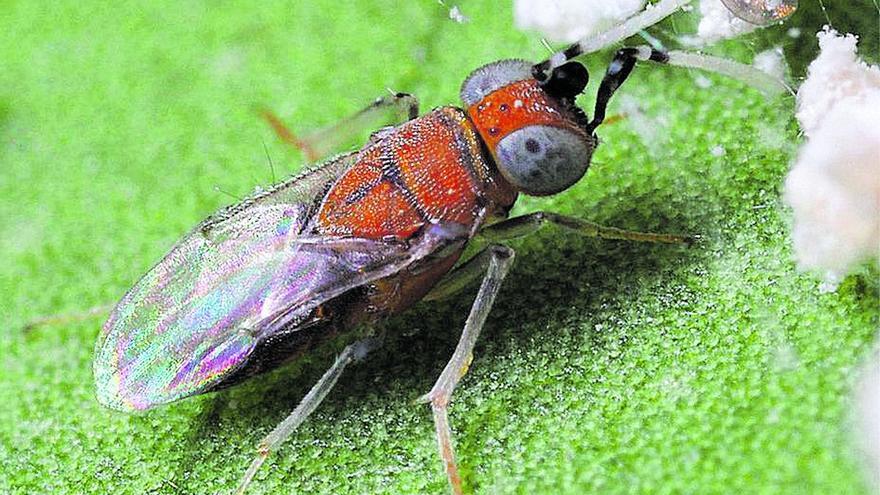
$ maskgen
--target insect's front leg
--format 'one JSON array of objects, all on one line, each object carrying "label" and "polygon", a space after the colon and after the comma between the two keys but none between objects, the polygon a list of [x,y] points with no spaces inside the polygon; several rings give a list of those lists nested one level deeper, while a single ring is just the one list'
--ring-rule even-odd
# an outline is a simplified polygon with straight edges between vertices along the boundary
[{"label": "insect's front leg", "polygon": [[346,367],[353,362],[361,360],[370,352],[381,345],[381,338],[367,338],[349,345],[342,351],[331,366],[310,390],[291,414],[260,442],[258,449],[258,453],[243,477],[235,493],[237,495],[243,494],[258,470],[270,453],[276,450],[320,404],[333,387]]},{"label": "insect's front leg", "polygon": [[638,60],[650,60],[656,62],[664,63],[669,59],[665,52],[645,46],[639,47],[629,47],[618,50],[608,67],[597,93],[593,120],[588,124],[587,129],[590,134],[600,125],[604,122],[607,106],[612,96],[628,77]]},{"label": "insect's front leg", "polygon": [[419,102],[415,96],[405,93],[392,93],[388,95],[376,98],[370,105],[332,125],[303,135],[297,135],[290,129],[270,110],[264,109],[260,111],[262,116],[274,130],[281,140],[302,151],[309,161],[316,161],[341,150],[365,130],[397,125],[417,117],[419,113]]},{"label": "insect's front leg", "polygon": [[456,465],[451,431],[448,419],[447,408],[455,387],[466,372],[473,356],[473,350],[478,336],[491,308],[503,280],[512,264],[514,257],[514,251],[506,246],[494,245],[488,247],[460,268],[459,275],[463,274],[466,279],[472,275],[475,268],[485,266],[485,274],[481,285],[473,304],[455,351],[430,392],[420,399],[431,404],[439,449],[453,494],[458,495],[462,494],[462,482]]},{"label": "insect's front leg", "polygon": [[666,234],[632,231],[602,225],[575,217],[567,216],[549,212],[537,212],[516,217],[493,224],[481,230],[479,236],[491,242],[498,242],[528,235],[535,232],[548,223],[560,226],[585,236],[606,239],[615,239],[657,243],[678,244],[691,244],[698,238],[694,236]]},{"label": "insect's front leg", "polygon": [[597,93],[593,119],[587,126],[587,132],[591,134],[600,125],[604,123],[608,103],[616,91],[626,80],[638,61],[648,61],[657,63],[711,71],[738,79],[763,91],[768,94],[774,94],[785,91],[792,91],[784,81],[751,66],[716,57],[685,51],[675,51],[667,52],[644,45],[619,49],[609,65]]}]

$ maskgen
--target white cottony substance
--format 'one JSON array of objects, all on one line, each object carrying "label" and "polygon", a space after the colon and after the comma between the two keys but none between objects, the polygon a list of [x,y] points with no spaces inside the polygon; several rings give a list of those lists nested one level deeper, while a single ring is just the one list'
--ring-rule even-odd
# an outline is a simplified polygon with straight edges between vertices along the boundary
[{"label": "white cottony substance", "polygon": [[866,64],[857,57],[857,37],[851,34],[841,36],[835,31],[826,27],[816,35],[819,39],[820,55],[810,65],[807,78],[798,90],[797,118],[808,137],[816,130],[823,118],[837,103],[847,100],[859,100],[880,91],[880,68]]},{"label": "white cottony substance", "polygon": [[747,22],[737,17],[719,0],[700,0],[700,9],[701,19],[698,28],[697,36],[703,41],[709,43],[723,39],[735,37],[753,31],[759,27]]},{"label": "white cottony substance", "polygon": [[779,46],[761,52],[755,55],[753,62],[754,67],[781,80],[785,80],[787,69],[782,50]]},{"label": "white cottony substance", "polygon": [[515,0],[514,5],[515,24],[519,29],[537,31],[552,42],[573,42],[601,31],[641,11],[645,4],[644,0]]},{"label": "white cottony substance", "polygon": [[857,263],[880,255],[880,67],[867,65],[858,59],[856,49],[857,38],[851,35],[842,36],[827,27],[818,34],[821,53],[810,65],[807,79],[799,89],[797,97],[797,117],[807,139],[801,149],[785,183],[785,199],[795,212],[793,238],[797,259],[803,268],[820,271],[832,282],[839,280]]}]

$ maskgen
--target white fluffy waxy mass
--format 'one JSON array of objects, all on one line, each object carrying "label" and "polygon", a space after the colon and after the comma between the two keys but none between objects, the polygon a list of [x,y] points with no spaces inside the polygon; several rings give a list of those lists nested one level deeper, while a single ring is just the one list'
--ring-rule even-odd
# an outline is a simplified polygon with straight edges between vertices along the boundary
[{"label": "white fluffy waxy mass", "polygon": [[[516,26],[521,29],[537,31],[551,41],[558,42],[573,42],[585,37],[589,37],[625,20],[642,10],[646,4],[646,0],[514,0],[514,16]],[[703,44],[734,37],[747,33],[760,27],[745,21],[735,15],[719,0],[699,0],[700,21],[696,39],[696,44]],[[690,10],[693,2],[684,1],[683,9]]]},{"label": "white fluffy waxy mass", "polygon": [[700,0],[700,10],[701,18],[698,27],[697,35],[703,41],[709,43],[723,39],[731,38],[756,30],[759,26],[747,22],[737,17],[719,0]]},{"label": "white fluffy waxy mass", "polygon": [[842,36],[827,26],[817,34],[819,40],[820,54],[809,66],[807,78],[798,90],[797,117],[805,134],[809,137],[817,130],[823,119],[836,104],[845,101],[859,101],[880,91],[880,67],[867,65],[857,57],[857,37],[851,34]]},{"label": "white fluffy waxy mass", "polygon": [[646,0],[515,0],[514,5],[515,24],[520,29],[537,31],[551,41],[558,42],[572,42],[603,30],[621,21],[642,10]]},{"label": "white fluffy waxy mass", "polygon": [[831,282],[838,280],[857,263],[880,256],[880,68],[868,65],[858,59],[856,48],[857,38],[852,35],[842,36],[826,27],[818,36],[821,53],[810,65],[807,78],[797,93],[797,117],[806,139],[785,182],[785,199],[794,211],[793,239],[797,258],[802,267],[823,272]]}]

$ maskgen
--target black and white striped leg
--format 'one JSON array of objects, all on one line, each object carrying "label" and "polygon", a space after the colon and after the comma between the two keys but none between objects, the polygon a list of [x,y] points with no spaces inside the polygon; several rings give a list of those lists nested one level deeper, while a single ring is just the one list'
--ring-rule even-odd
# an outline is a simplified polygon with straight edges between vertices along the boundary
[{"label": "black and white striped leg", "polygon": [[604,121],[608,104],[612,96],[628,77],[634,67],[636,62],[649,60],[654,62],[665,63],[669,60],[666,52],[655,49],[646,45],[644,46],[623,48],[617,51],[608,68],[598,90],[597,94],[593,120],[588,124],[587,129],[590,134]]}]

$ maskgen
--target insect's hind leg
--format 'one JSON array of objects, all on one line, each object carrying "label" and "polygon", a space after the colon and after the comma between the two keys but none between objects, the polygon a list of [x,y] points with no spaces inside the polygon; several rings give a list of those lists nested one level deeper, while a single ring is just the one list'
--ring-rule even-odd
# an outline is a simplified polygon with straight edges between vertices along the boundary
[{"label": "insect's hind leg", "polygon": [[339,354],[333,364],[310,390],[290,415],[262,440],[258,447],[258,453],[243,477],[235,493],[237,495],[243,494],[259,468],[270,454],[278,448],[320,404],[334,386],[344,370],[349,364],[363,359],[367,354],[381,345],[381,338],[368,338],[349,345]]},{"label": "insect's hind leg", "polygon": [[447,408],[455,387],[466,372],[471,360],[476,341],[502,283],[514,259],[514,251],[506,246],[494,245],[488,247],[474,259],[485,260],[487,266],[482,283],[473,304],[455,351],[430,392],[420,399],[430,403],[432,408],[438,445],[450,485],[454,494],[458,495],[462,494],[462,482],[456,465],[451,431],[448,419]]},{"label": "insect's hind leg", "polygon": [[297,135],[284,124],[281,119],[268,109],[260,109],[261,116],[267,121],[281,140],[302,151],[309,161],[316,161],[342,149],[365,130],[397,125],[417,117],[419,112],[419,102],[415,96],[399,92],[389,94],[375,99],[370,105],[332,125],[303,135]]},{"label": "insect's hind leg", "polygon": [[567,216],[549,212],[537,212],[508,219],[486,227],[479,232],[479,236],[491,242],[498,242],[528,235],[537,231],[545,224],[550,223],[560,226],[585,236],[606,239],[612,239],[671,244],[691,244],[698,240],[697,236],[666,234],[632,231],[602,225],[575,217]]}]

